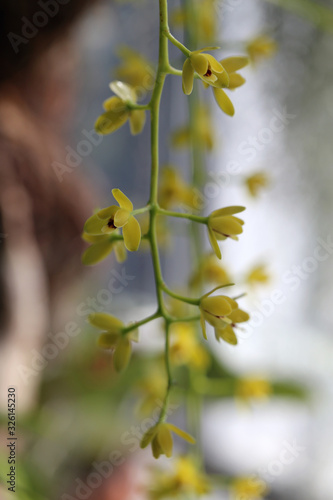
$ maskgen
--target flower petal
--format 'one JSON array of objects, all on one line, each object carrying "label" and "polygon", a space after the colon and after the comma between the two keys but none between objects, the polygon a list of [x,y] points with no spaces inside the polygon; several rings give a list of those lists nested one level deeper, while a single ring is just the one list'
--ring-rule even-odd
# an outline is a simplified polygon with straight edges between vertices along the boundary
[{"label": "flower petal", "polygon": [[212,230],[209,226],[207,226],[209,239],[211,245],[213,250],[218,258],[219,259],[221,259],[222,255],[221,256],[221,251],[220,249],[216,238],[215,235]]},{"label": "flower petal", "polygon": [[132,345],[130,341],[127,337],[123,337],[118,340],[114,353],[113,358],[113,362],[115,370],[119,373],[124,370],[127,366],[129,362],[131,356],[132,350]]},{"label": "flower petal", "polygon": [[131,212],[133,209],[133,205],[131,201],[129,199],[121,190],[116,188],[112,190],[112,193],[114,197],[119,204],[120,207]]},{"label": "flower petal", "polygon": [[98,134],[104,135],[109,134],[115,131],[125,124],[129,116],[129,111],[125,108],[124,110],[116,112],[114,111],[108,111],[104,113],[96,120],[95,125],[95,129]]},{"label": "flower petal", "polygon": [[207,72],[209,65],[209,61],[206,54],[197,54],[199,53],[193,54],[193,52],[190,56],[190,60],[195,71],[201,76],[205,75]]},{"label": "flower petal", "polygon": [[99,336],[98,341],[98,346],[104,349],[107,349],[114,348],[120,336],[116,333],[104,332]]},{"label": "flower petal", "polygon": [[160,447],[162,451],[168,458],[172,456],[173,445],[173,441],[172,436],[167,424],[163,423],[161,424],[160,424],[157,436],[157,439],[159,443]]},{"label": "flower petal", "polygon": [[227,316],[232,312],[232,308],[224,296],[212,296],[214,297],[208,296],[209,297],[204,296],[200,302],[200,306],[203,311],[208,313],[216,317]]},{"label": "flower petal", "polygon": [[128,222],[123,228],[123,234],[125,247],[130,251],[137,251],[139,247],[141,239],[141,229],[140,225],[133,215],[128,221]]},{"label": "flower petal", "polygon": [[143,128],[146,120],[146,115],[145,110],[139,110],[132,110],[130,113],[129,119],[130,125],[130,130],[132,135],[136,135],[140,133],[142,133],[141,132]]},{"label": "flower petal", "polygon": [[114,225],[119,228],[124,226],[128,221],[131,216],[130,212],[128,210],[121,208],[119,209],[118,209],[114,217]]},{"label": "flower petal", "polygon": [[249,320],[250,318],[249,314],[242,310],[237,308],[233,311],[232,312],[229,316],[233,323],[239,323],[244,322]]},{"label": "flower petal", "polygon": [[183,439],[190,443],[191,444],[195,444],[196,441],[195,440],[191,435],[184,431],[180,429],[174,425],[170,423],[165,424],[167,425],[170,430],[178,435]]},{"label": "flower petal", "polygon": [[232,116],[233,116],[235,112],[234,107],[231,101],[224,91],[220,88],[214,88],[213,90],[216,101],[222,111],[226,113],[227,115]]},{"label": "flower petal", "polygon": [[249,64],[249,58],[244,56],[236,56],[234,57],[229,57],[222,60],[220,62],[225,69],[229,74],[237,71],[241,69]]},{"label": "flower petal", "polygon": [[126,249],[123,243],[124,242],[119,241],[114,244],[114,248],[116,259],[118,263],[121,263],[125,261],[127,257],[127,254]]},{"label": "flower petal", "polygon": [[238,213],[239,213],[245,210],[245,207],[241,206],[229,206],[213,211],[211,214],[211,216],[219,216],[232,215]]},{"label": "flower petal", "polygon": [[215,217],[209,220],[209,224],[213,231],[219,234],[224,235],[237,235],[242,233],[243,231],[242,225],[237,222],[233,216],[221,216],[219,217]]},{"label": "flower petal", "polygon": [[221,73],[225,70],[221,63],[216,60],[213,56],[209,54],[205,54],[205,56],[208,60],[212,70],[217,73]]},{"label": "flower petal", "polygon": [[90,235],[103,235],[102,230],[103,229],[105,225],[107,220],[99,218],[97,214],[95,214],[86,220],[84,227],[85,234],[86,233]]},{"label": "flower petal", "polygon": [[142,438],[140,445],[141,448],[143,449],[147,447],[156,435],[158,431],[158,425],[156,425],[148,429],[148,430],[144,435]]},{"label": "flower petal", "polygon": [[238,73],[234,73],[234,74],[229,75],[229,84],[228,88],[231,90],[232,90],[241,86],[246,82],[245,78],[244,78],[240,75]]},{"label": "flower petal", "polygon": [[109,84],[110,88],[121,100],[126,101],[130,101],[136,104],[137,96],[134,88],[127,84],[121,81],[114,81]]},{"label": "flower petal", "polygon": [[207,335],[206,330],[205,319],[203,314],[201,310],[201,312],[200,321],[201,325],[204,338],[207,340]]},{"label": "flower petal", "polygon": [[90,324],[94,326],[103,330],[107,330],[111,332],[116,332],[121,330],[124,325],[122,321],[115,317],[109,314],[105,313],[101,313],[93,313],[88,316],[88,320]]},{"label": "flower petal", "polygon": [[182,73],[182,83],[183,91],[186,95],[190,95],[193,89],[194,71],[193,67],[189,58],[187,58],[184,63]]},{"label": "flower petal", "polygon": [[229,324],[225,328],[221,329],[217,329],[216,333],[216,337],[217,336],[221,338],[228,343],[232,345],[237,345],[238,341],[235,333],[233,329]]},{"label": "flower petal", "polygon": [[108,240],[109,241],[103,241],[99,243],[95,243],[88,248],[86,250],[82,256],[82,263],[85,265],[93,265],[98,263],[106,258],[111,252],[114,244],[112,241]]},{"label": "flower petal", "polygon": [[112,111],[118,113],[127,110],[127,108],[123,101],[118,97],[114,96],[112,96],[103,102],[103,107],[105,111]]}]

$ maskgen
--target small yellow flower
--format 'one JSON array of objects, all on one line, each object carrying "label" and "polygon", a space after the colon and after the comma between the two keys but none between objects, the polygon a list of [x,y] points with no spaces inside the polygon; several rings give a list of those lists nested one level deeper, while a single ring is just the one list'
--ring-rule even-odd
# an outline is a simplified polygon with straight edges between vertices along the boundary
[{"label": "small yellow flower", "polygon": [[177,365],[187,365],[199,370],[203,370],[207,369],[210,363],[210,358],[206,350],[198,340],[196,334],[196,330],[193,324],[185,323],[174,323],[171,328],[171,341],[170,354],[172,362]]},{"label": "small yellow flower", "polygon": [[221,252],[217,240],[224,240],[229,237],[235,240],[238,240],[238,235],[243,232],[243,227],[244,221],[233,215],[234,214],[239,213],[245,210],[245,207],[237,206],[230,206],[212,212],[208,219],[208,234],[211,245],[217,257],[221,260]]},{"label": "small yellow flower", "polygon": [[251,196],[255,198],[262,189],[266,188],[269,184],[269,179],[266,173],[262,171],[253,174],[245,179],[245,184]]},{"label": "small yellow flower", "polygon": [[191,52],[189,56],[185,61],[183,67],[182,76],[183,90],[186,95],[190,95],[193,89],[194,74],[196,73],[203,82],[216,88],[229,87],[229,75],[220,62],[218,62],[212,55],[202,52],[205,50],[212,50],[213,48],[207,48]]},{"label": "small yellow flower", "polygon": [[104,135],[111,133],[117,130],[129,120],[130,126],[130,130],[133,135],[139,134],[142,130],[144,126],[146,117],[145,110],[139,109],[132,109],[131,105],[136,104],[137,100],[137,95],[134,88],[120,81],[115,81],[110,83],[110,88],[116,95],[106,100],[103,104],[105,112],[99,117],[95,123],[95,129],[97,133]]},{"label": "small yellow flower", "polygon": [[267,399],[272,391],[271,386],[269,382],[265,379],[252,377],[247,378],[239,379],[236,384],[236,397],[245,402],[246,403],[253,399]]},{"label": "small yellow flower", "polygon": [[249,55],[252,62],[256,63],[263,59],[272,57],[277,51],[277,43],[270,37],[266,35],[260,35],[250,41],[247,45],[247,51]]},{"label": "small yellow flower", "polygon": [[117,262],[123,262],[127,258],[126,251],[123,241],[112,240],[111,236],[107,234],[99,235],[91,235],[84,232],[81,237],[86,241],[91,244],[85,251],[82,256],[82,263],[85,265],[95,265],[103,260],[114,250]]},{"label": "small yellow flower", "polygon": [[202,298],[200,302],[201,320],[202,331],[205,339],[207,338],[205,322],[207,322],[214,327],[215,332],[215,336],[218,341],[221,339],[232,345],[236,345],[238,343],[236,335],[233,329],[236,325],[238,323],[244,322],[249,320],[249,315],[244,311],[239,308],[236,301],[226,296],[210,296],[206,294]]},{"label": "small yellow flower", "polygon": [[[196,111],[194,122],[194,135],[197,145],[210,151],[213,149],[214,143],[214,131],[209,110],[207,107],[199,106]],[[191,135],[189,126],[185,126],[178,129],[173,133],[171,139],[172,145],[176,148],[181,148],[190,146]]]},{"label": "small yellow flower", "polygon": [[137,91],[144,91],[151,90],[154,84],[155,72],[150,62],[142,55],[131,48],[126,46],[123,46],[118,49],[117,54],[121,59],[122,61],[121,65],[117,67],[115,73],[118,80],[125,82],[129,85],[137,89]]},{"label": "small yellow flower", "polygon": [[167,209],[176,205],[186,205],[187,207],[195,209],[196,194],[193,188],[184,182],[184,181],[174,167],[164,167],[161,173],[161,177],[159,189],[159,203],[162,208]]},{"label": "small yellow flower", "polygon": [[231,492],[233,500],[262,500],[267,491],[267,486],[265,482],[259,478],[243,477],[234,480],[231,485]]},{"label": "small yellow flower", "polygon": [[194,287],[198,286],[201,282],[208,283],[215,283],[219,285],[224,285],[232,281],[227,271],[220,263],[217,259],[216,254],[208,254],[202,261],[197,272],[193,275],[190,281],[190,286]]},{"label": "small yellow flower", "polygon": [[122,335],[122,331],[125,326],[123,322],[117,318],[107,313],[93,313],[89,315],[88,320],[90,324],[102,330],[103,330],[98,341],[99,346],[105,349],[114,349],[113,359],[114,367],[117,372],[123,371],[127,366],[131,356],[132,348],[131,341],[138,342],[138,331],[134,330],[125,335]]},{"label": "small yellow flower", "polygon": [[135,217],[132,215],[133,205],[131,201],[118,189],[113,189],[112,193],[114,197],[119,204],[119,206],[113,205],[99,211],[87,220],[84,227],[84,230],[88,235],[97,236],[113,233],[117,228],[122,228],[125,247],[130,251],[136,251],[139,247],[141,239],[141,229],[139,224]]},{"label": "small yellow flower", "polygon": [[269,282],[270,278],[269,273],[268,273],[265,265],[263,264],[259,264],[250,270],[246,278],[246,281],[249,285],[266,284]]},{"label": "small yellow flower", "polygon": [[164,454],[168,457],[172,457],[173,445],[173,440],[172,436],[171,431],[179,435],[183,439],[190,443],[190,444],[194,444],[195,442],[194,438],[184,431],[170,423],[160,422],[148,430],[144,435],[141,441],[140,446],[142,448],[146,448],[150,443],[151,445],[154,458],[159,458],[159,456]]},{"label": "small yellow flower", "polygon": [[160,473],[153,488],[150,492],[150,498],[153,500],[158,500],[177,496],[184,497],[195,495],[195,497],[209,493],[210,489],[209,478],[196,467],[194,461],[189,457],[179,457],[174,464],[174,472]]}]

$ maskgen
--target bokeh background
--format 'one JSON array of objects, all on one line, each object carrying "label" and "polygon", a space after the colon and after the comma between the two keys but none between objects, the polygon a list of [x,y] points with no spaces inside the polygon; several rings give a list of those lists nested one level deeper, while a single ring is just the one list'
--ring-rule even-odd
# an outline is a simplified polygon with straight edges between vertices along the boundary
[{"label": "bokeh background", "polygon": [[[121,265],[112,258],[89,270],[80,264],[82,226],[94,207],[111,205],[111,188],[120,187],[138,207],[148,200],[150,167],[148,124],[140,136],[131,137],[127,125],[111,136],[99,138],[91,131],[104,99],[110,96],[108,84],[114,77],[122,46],[131,46],[155,65],[158,48],[158,2],[143,0],[135,2],[97,1],[66,18],[67,5],[59,6],[65,17],[53,33],[48,25],[39,29],[17,56],[9,42],[7,20],[2,20],[2,39],[7,45],[2,69],[0,106],[1,162],[1,311],[2,329],[0,358],[2,427],[1,482],[6,470],[6,397],[8,385],[17,387],[18,477],[18,499],[76,499],[75,490],[111,452],[125,448],[123,461],[116,457],[113,474],[80,498],[102,499],[148,499],[145,484],[152,461],[147,453],[125,443],[118,436],[134,436],[133,426],[143,425],[133,411],[141,396],[133,381],[148,373],[137,355],[129,372],[117,380],[113,372],[111,357],[96,347],[96,334],[84,320],[92,310],[107,310],[129,322],[154,311],[155,296],[150,256],[146,251],[131,256]],[[203,446],[207,470],[215,474],[262,476],[269,484],[268,500],[326,500],[333,497],[332,366],[333,195],[332,144],[333,114],[333,2],[227,0],[215,3],[222,56],[244,53],[247,41],[265,32],[277,42],[277,53],[242,71],[248,83],[232,96],[237,114],[231,119],[212,106],[212,117],[216,148],[207,158],[206,213],[225,204],[246,204],[246,229],[237,245],[231,240],[224,245],[223,261],[237,282],[254,264],[266,264],[270,277],[268,284],[256,287],[244,300],[252,319],[237,348],[211,342],[214,354],[231,371],[241,376],[250,373],[297,388],[293,397],[279,396],[254,404],[250,412],[241,410],[232,398],[207,400],[202,413]],[[186,151],[171,148],[170,132],[186,123],[187,109],[179,78],[169,76],[164,90],[161,113],[161,164],[173,164],[187,177],[188,160]],[[163,267],[167,282],[180,289],[190,273],[190,250],[181,223],[173,224],[174,236],[162,252]],[[142,329],[139,353],[158,353],[164,338],[155,324]],[[259,170],[265,172],[271,182],[255,200],[249,196],[243,178]],[[23,3],[11,7],[19,34],[22,15],[33,15],[40,7],[26,8]],[[41,355],[52,337],[59,339],[59,349],[51,348],[47,362]],[[175,66],[180,68],[183,60],[175,49],[170,52]],[[279,132],[271,128],[272,118],[283,115]],[[206,498],[230,498],[228,491],[222,490]],[[173,415],[177,423],[184,420],[181,404]],[[232,161],[240,165],[235,173],[227,168]],[[180,6],[175,0],[169,0],[170,12]],[[1,11],[8,16],[8,2],[2,2]],[[1,496],[7,498],[6,486],[2,484]],[[181,37],[179,25],[172,29]],[[110,295],[110,279],[115,284]],[[322,17],[321,7],[329,9]]]}]

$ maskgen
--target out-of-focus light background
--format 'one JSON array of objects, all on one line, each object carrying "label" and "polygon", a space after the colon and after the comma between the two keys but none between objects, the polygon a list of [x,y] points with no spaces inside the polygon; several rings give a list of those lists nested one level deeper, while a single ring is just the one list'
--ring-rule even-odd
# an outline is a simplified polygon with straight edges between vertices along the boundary
[{"label": "out-of-focus light background", "polygon": [[[113,500],[147,498],[144,486],[150,461],[149,454],[129,445],[126,439],[133,436],[133,426],[143,424],[133,415],[135,403],[125,397],[135,371],[145,371],[136,359],[129,375],[115,382],[110,357],[97,349],[95,332],[85,322],[86,315],[95,310],[106,310],[130,322],[154,311],[154,283],[149,252],[131,254],[125,264],[117,264],[113,257],[88,270],[80,265],[80,227],[95,207],[111,205],[111,188],[120,187],[138,207],[146,203],[150,191],[149,125],[140,136],[131,137],[127,125],[116,133],[99,139],[92,131],[95,119],[102,112],[102,101],[111,95],[108,85],[120,60],[116,52],[121,45],[131,46],[155,64],[158,50],[158,2],[143,0],[136,2],[97,2],[85,12],[67,36],[33,61],[32,80],[22,83],[16,73],[12,84],[2,81],[0,114],[3,155],[1,199],[1,265],[4,326],[0,358],[2,427],[1,440],[6,442],[6,392],[9,385],[17,386],[18,471],[19,499],[75,499],[75,488],[113,451],[126,448],[124,463],[115,464],[113,473],[97,487],[81,498]],[[255,289],[243,302],[251,314],[250,326],[244,329],[238,348],[210,342],[215,355],[232,371],[245,376],[249,373],[300,386],[309,394],[306,400],[278,396],[254,405],[251,411],[240,410],[232,398],[206,402],[202,417],[202,432],[207,469],[216,473],[262,476],[269,486],[268,500],[326,500],[333,497],[333,400],[332,395],[333,205],[332,135],[333,125],[333,35],[310,21],[270,3],[252,0],[216,2],[222,56],[243,54],[245,41],[265,32],[275,39],[279,48],[274,56],[242,71],[248,82],[232,96],[237,114],[231,119],[213,106],[212,116],[217,147],[207,159],[208,180],[218,179],[218,188],[208,199],[206,213],[225,205],[246,205],[245,230],[239,242],[227,241],[223,247],[223,262],[237,279],[256,263],[266,263],[272,278],[269,284]],[[175,164],[186,178],[187,154],[170,147],[170,132],[186,122],[186,104],[179,77],[169,76],[163,95],[160,156],[161,164]],[[174,225],[176,236],[161,257],[167,282],[180,289],[190,270],[190,253],[179,222]],[[271,182],[255,201],[248,196],[242,178],[263,169]],[[155,324],[142,328],[140,352],[159,350],[164,339]],[[66,342],[45,363],[38,355],[54,335],[67,331]],[[53,164],[63,164],[70,153],[74,163],[58,178]],[[34,154],[40,158],[40,172],[29,181],[29,168],[34,168]],[[173,46],[170,56],[179,69],[183,60]],[[3,483],[7,458],[5,446],[1,458],[1,479]],[[21,161],[13,179],[7,169]],[[35,239],[35,223],[41,220],[40,237]],[[225,491],[206,498],[230,498]],[[170,11],[180,6],[177,1],[169,0]],[[228,167],[233,161],[240,165],[235,173]],[[175,419],[182,421],[182,409],[176,410]],[[333,9],[331,2],[319,2]],[[7,499],[5,484],[1,493]],[[110,279],[115,284],[110,294]],[[119,440],[127,432],[125,442]]]}]

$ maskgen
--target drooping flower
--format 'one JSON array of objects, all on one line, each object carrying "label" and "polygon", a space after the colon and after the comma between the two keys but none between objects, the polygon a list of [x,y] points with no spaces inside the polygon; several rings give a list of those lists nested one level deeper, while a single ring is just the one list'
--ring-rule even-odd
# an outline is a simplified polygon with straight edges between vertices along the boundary
[{"label": "drooping flower", "polygon": [[267,399],[271,393],[272,390],[271,385],[266,379],[257,377],[246,377],[238,380],[236,384],[235,394],[242,402],[249,403],[252,399],[260,400]]},{"label": "drooping flower", "polygon": [[177,322],[172,325],[170,331],[170,357],[173,364],[180,365],[187,365],[199,370],[203,370],[207,369],[210,363],[210,358],[206,350],[199,341],[196,334],[196,330],[193,324]]},{"label": "drooping flower", "polygon": [[244,477],[233,480],[231,484],[231,492],[233,500],[262,500],[267,491],[267,486],[265,482],[257,477]]},{"label": "drooping flower", "polygon": [[221,339],[232,345],[236,345],[238,341],[234,330],[233,330],[237,323],[245,322],[249,320],[249,315],[244,311],[240,309],[236,301],[224,295],[214,296],[210,296],[207,294],[202,297],[200,302],[201,320],[201,324],[204,338],[207,338],[205,322],[207,322],[214,327],[215,332],[215,336],[218,341]]},{"label": "drooping flower", "polygon": [[138,342],[138,330],[133,330],[123,336],[122,331],[125,327],[124,323],[116,317],[106,313],[93,313],[89,315],[88,320],[90,324],[102,330],[102,332],[98,340],[99,346],[105,349],[111,349],[114,351],[113,356],[113,361],[114,367],[117,372],[123,371],[127,366],[131,356],[132,348],[131,341]]},{"label": "drooping flower", "polygon": [[212,212],[208,219],[208,234],[211,245],[217,257],[221,260],[221,252],[217,240],[224,240],[229,237],[235,240],[238,240],[238,235],[243,232],[243,220],[236,217],[233,214],[239,213],[245,210],[245,207],[237,206],[230,206]]},{"label": "drooping flower", "polygon": [[246,277],[246,281],[249,285],[253,286],[254,285],[263,285],[268,283],[270,279],[270,277],[265,265],[263,264],[258,264],[249,271]]},{"label": "drooping flower", "polygon": [[131,201],[118,189],[113,189],[112,193],[114,197],[119,204],[119,206],[113,205],[97,212],[86,221],[84,228],[85,233],[94,236],[98,236],[112,233],[118,228],[122,228],[125,247],[130,251],[136,251],[139,247],[141,239],[141,229],[139,224],[135,217],[132,215],[133,205]]},{"label": "drooping flower", "polygon": [[143,56],[138,52],[127,46],[122,46],[117,50],[117,54],[123,62],[116,68],[115,73],[117,79],[124,82],[138,90],[147,92],[153,88],[155,77],[155,72],[151,63]]},{"label": "drooping flower", "polygon": [[129,120],[130,126],[130,130],[133,135],[139,134],[142,130],[144,126],[146,117],[145,110],[139,109],[132,109],[132,105],[137,103],[137,94],[134,88],[120,81],[115,81],[110,83],[110,88],[116,95],[106,100],[103,104],[105,112],[99,117],[95,123],[95,129],[97,133],[104,135],[109,134],[117,130]]},{"label": "drooping flower", "polygon": [[[208,107],[200,106],[196,108],[193,126],[194,129],[193,134],[193,138],[196,142],[196,145],[211,151],[214,145],[214,128],[212,122],[210,113]],[[188,125],[174,131],[171,138],[172,145],[176,148],[190,147],[191,135],[190,126]]]},{"label": "drooping flower", "polygon": [[195,203],[197,198],[194,188],[187,184],[173,166],[169,166],[162,169],[158,195],[159,203],[162,208],[167,209],[177,205],[184,205],[193,209],[197,208]]},{"label": "drooping flower", "polygon": [[269,179],[266,173],[262,171],[259,171],[246,178],[245,179],[245,184],[249,192],[252,197],[257,197],[260,191],[265,188],[269,185]]},{"label": "drooping flower", "polygon": [[263,34],[265,35],[260,35],[249,41],[247,45],[247,51],[252,62],[256,63],[263,59],[272,57],[276,53],[277,49],[277,44],[270,36]]},{"label": "drooping flower", "polygon": [[206,283],[215,283],[219,285],[224,285],[232,281],[230,277],[226,268],[221,265],[217,258],[215,254],[211,253],[203,258],[197,270],[193,275],[190,280],[190,286],[194,287],[199,286],[201,282]]},{"label": "drooping flower", "polygon": [[190,444],[194,444],[195,442],[194,438],[189,434],[170,423],[160,422],[155,425],[148,430],[144,435],[142,439],[140,444],[141,448],[146,448],[150,443],[151,445],[154,458],[159,458],[159,456],[164,455],[168,457],[172,457],[173,445],[173,440],[172,436],[171,431],[179,435],[183,439],[190,443]]},{"label": "drooping flower", "polygon": [[81,237],[87,242],[91,244],[85,251],[82,256],[82,263],[85,265],[95,265],[103,260],[114,250],[117,262],[123,262],[126,258],[126,250],[123,242],[112,238],[109,234],[97,235],[91,235],[84,232]]},{"label": "drooping flower", "polygon": [[193,459],[184,456],[177,459],[174,464],[174,471],[166,472],[155,471],[155,482],[150,492],[150,496],[151,500],[160,500],[164,498],[176,497],[199,496],[209,493],[210,489],[209,477],[197,468]]},{"label": "drooping flower", "polygon": [[209,47],[191,52],[185,61],[183,66],[182,77],[183,90],[186,95],[191,94],[193,88],[194,74],[196,73],[203,82],[216,88],[229,87],[229,75],[220,62],[218,62],[212,55],[202,52],[205,50],[211,50],[215,48]]}]

